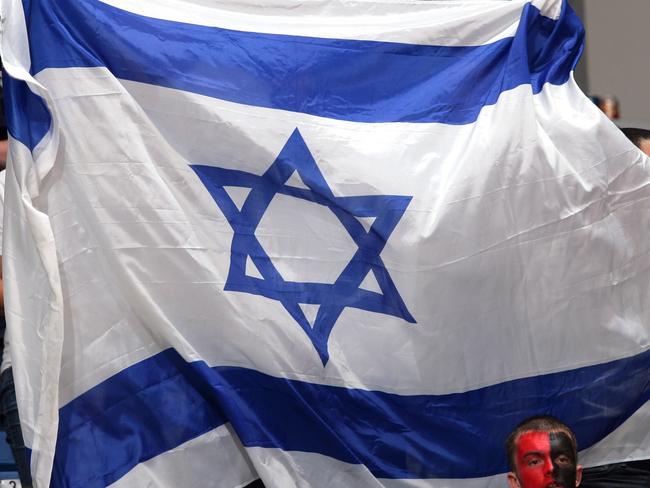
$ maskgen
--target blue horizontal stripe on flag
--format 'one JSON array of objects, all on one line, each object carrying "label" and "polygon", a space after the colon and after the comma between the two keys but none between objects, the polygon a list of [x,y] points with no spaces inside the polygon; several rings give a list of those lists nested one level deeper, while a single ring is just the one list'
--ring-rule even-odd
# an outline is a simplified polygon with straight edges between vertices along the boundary
[{"label": "blue horizontal stripe on flag", "polygon": [[103,487],[118,479],[138,463],[166,451],[227,421],[231,423],[244,445],[323,454],[348,463],[363,464],[378,478],[469,478],[493,475],[507,470],[503,444],[507,435],[515,425],[528,416],[544,413],[552,414],[568,423],[577,435],[580,449],[590,447],[610,433],[650,399],[650,350],[634,357],[568,371],[515,380],[463,393],[443,395],[418,395],[410,396],[316,384],[272,377],[253,370],[233,367],[209,367],[203,362],[186,363],[175,351],[170,349],[125,370],[72,401],[61,409],[53,487],[80,488]]},{"label": "blue horizontal stripe on flag", "polygon": [[138,463],[152,458],[225,423],[213,384],[206,375],[210,370],[203,364],[188,364],[173,350],[168,350],[135,365],[110,378],[60,409],[56,460],[53,469],[51,487],[81,488],[106,487],[120,478]]},{"label": "blue horizontal stripe on flag", "polygon": [[332,39],[244,32],[155,19],[131,13],[94,0],[36,0],[24,3],[31,42],[32,73],[49,68],[107,66],[118,78],[183,90],[243,104],[279,109],[356,122],[432,122],[463,124],[474,122],[483,106],[495,104],[501,92],[529,83],[536,94],[545,83],[561,84],[567,81],[582,51],[583,31],[580,21],[566,4],[558,21],[544,17],[536,7],[525,5],[517,35],[486,45],[470,47],[429,46],[387,42]]}]

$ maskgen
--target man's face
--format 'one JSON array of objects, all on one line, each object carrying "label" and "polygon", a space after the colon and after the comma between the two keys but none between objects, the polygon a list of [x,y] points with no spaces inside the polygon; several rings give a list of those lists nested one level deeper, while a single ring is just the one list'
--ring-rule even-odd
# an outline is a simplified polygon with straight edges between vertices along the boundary
[{"label": "man's face", "polygon": [[517,473],[510,476],[510,485],[525,488],[573,488],[578,486],[581,475],[581,468],[577,466],[569,436],[563,432],[544,432],[534,431],[521,434],[517,442],[516,461]]}]

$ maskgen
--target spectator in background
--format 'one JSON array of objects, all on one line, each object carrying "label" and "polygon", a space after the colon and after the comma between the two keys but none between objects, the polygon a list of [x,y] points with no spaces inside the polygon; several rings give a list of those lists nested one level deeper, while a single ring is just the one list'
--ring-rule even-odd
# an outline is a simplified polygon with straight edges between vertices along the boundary
[{"label": "spectator in background", "polygon": [[4,128],[4,135],[2,130],[0,133],[0,137],[4,137],[4,139],[0,140],[0,164],[3,171],[5,168],[8,150],[8,143],[6,131],[6,128]]},{"label": "spectator in background", "polygon": [[637,128],[623,128],[622,130],[625,135],[643,152],[650,157],[650,130],[643,129]]}]

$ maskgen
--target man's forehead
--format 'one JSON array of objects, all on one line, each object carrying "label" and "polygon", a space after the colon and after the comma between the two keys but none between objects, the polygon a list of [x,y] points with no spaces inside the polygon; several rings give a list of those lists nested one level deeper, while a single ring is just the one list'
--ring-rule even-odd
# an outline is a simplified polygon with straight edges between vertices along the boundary
[{"label": "man's forehead", "polygon": [[574,459],[575,455],[574,445],[568,433],[562,431],[550,433],[551,450],[558,454],[565,454]]},{"label": "man's forehead", "polygon": [[516,438],[515,442],[519,454],[524,455],[528,452],[546,451],[563,452],[573,454],[573,444],[570,435],[566,432],[562,430],[547,431],[545,430],[532,430],[523,432]]},{"label": "man's forehead", "polygon": [[525,455],[529,452],[550,451],[551,443],[549,433],[548,431],[527,431],[520,434],[515,441],[520,455]]},{"label": "man's forehead", "polygon": [[571,441],[569,436],[566,432],[562,431],[555,431],[549,433],[549,437],[552,443],[561,443],[570,445]]},{"label": "man's forehead", "polygon": [[571,437],[568,432],[561,430],[526,430],[518,435],[514,444],[519,445],[523,439],[527,443],[536,442],[550,442],[554,441],[558,442],[563,441],[571,445]]}]

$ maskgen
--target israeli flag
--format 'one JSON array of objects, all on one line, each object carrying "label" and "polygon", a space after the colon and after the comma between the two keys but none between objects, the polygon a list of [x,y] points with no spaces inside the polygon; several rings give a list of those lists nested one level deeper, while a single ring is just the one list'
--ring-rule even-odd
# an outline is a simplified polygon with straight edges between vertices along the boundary
[{"label": "israeli flag", "polygon": [[2,47],[12,140],[7,188],[4,258],[8,318],[21,416],[37,488],[241,487],[260,477],[267,487],[495,488],[505,486],[506,459],[503,444],[509,430],[529,415],[549,413],[568,423],[577,434],[583,465],[650,458],[650,162],[583,95],[571,76],[582,49],[583,29],[564,1],[240,0],[2,0]]}]

